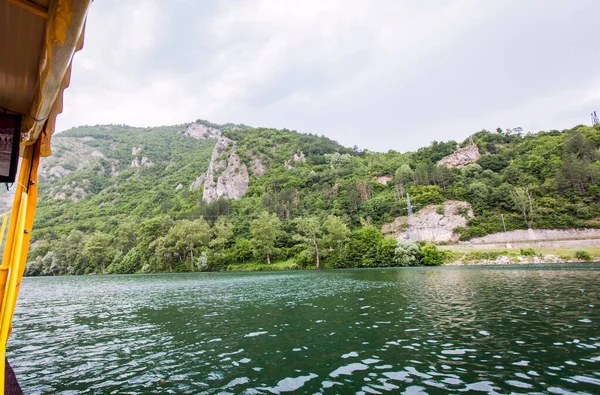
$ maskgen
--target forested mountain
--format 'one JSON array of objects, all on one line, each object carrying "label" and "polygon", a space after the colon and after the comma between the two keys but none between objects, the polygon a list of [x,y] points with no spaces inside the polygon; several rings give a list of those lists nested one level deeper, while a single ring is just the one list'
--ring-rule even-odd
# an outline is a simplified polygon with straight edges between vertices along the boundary
[{"label": "forested mountain", "polygon": [[432,204],[442,211],[445,200],[467,202],[462,212],[466,225],[454,229],[461,241],[504,230],[498,216],[503,215],[507,229],[600,227],[600,127],[579,126],[569,130],[524,134],[511,131],[481,131],[464,141],[435,142],[414,152],[402,153],[392,150],[382,153],[346,148],[327,138],[290,131],[234,125],[217,125],[199,120],[190,124],[141,129],[122,125],[81,126],[53,136],[53,156],[43,159],[40,174],[40,197],[27,273],[33,275],[219,270],[235,265],[255,265],[268,262],[272,267],[352,267],[441,263],[444,254],[430,244],[401,242],[380,233],[383,225],[407,216],[407,192],[414,212]]}]

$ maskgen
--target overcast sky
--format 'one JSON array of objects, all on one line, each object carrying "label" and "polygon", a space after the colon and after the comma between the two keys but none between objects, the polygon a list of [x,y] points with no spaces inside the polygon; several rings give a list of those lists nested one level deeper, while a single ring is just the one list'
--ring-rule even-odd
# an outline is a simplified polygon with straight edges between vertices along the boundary
[{"label": "overcast sky", "polygon": [[394,0],[202,0],[95,0],[89,10],[84,50],[75,55],[71,86],[65,93],[65,110],[58,120],[58,131],[84,124],[124,123],[143,127],[191,122],[199,118],[218,123],[235,122],[249,125],[292,129],[306,133],[323,134],[345,145],[380,151],[411,151],[434,140],[461,140],[477,130],[522,126],[525,131],[561,129],[580,124],[590,124],[590,111],[600,110],[600,0],[458,0],[454,1]]}]

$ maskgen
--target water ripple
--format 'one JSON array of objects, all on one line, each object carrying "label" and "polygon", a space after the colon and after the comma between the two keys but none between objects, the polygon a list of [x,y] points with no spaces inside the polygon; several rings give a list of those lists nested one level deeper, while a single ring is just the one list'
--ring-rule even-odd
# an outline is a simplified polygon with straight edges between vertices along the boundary
[{"label": "water ripple", "polygon": [[584,394],[600,393],[600,340],[595,323],[600,322],[599,265],[549,267],[393,269],[238,274],[232,273],[138,276],[97,276],[24,279],[9,346],[9,358],[26,393],[90,394],[95,393],[236,393],[253,394],[298,392],[307,393],[402,393],[406,394],[475,392],[491,394],[521,393]]}]

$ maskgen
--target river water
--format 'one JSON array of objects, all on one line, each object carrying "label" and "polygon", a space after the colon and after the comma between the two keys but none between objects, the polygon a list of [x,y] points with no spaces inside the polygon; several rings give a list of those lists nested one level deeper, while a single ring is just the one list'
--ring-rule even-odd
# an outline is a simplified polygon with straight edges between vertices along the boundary
[{"label": "river water", "polygon": [[375,394],[379,393],[432,394],[451,393],[600,394],[600,264],[534,266],[382,269],[319,271],[63,277],[24,279],[9,345],[9,359],[26,394],[47,393],[71,394],[206,393],[352,393]]}]

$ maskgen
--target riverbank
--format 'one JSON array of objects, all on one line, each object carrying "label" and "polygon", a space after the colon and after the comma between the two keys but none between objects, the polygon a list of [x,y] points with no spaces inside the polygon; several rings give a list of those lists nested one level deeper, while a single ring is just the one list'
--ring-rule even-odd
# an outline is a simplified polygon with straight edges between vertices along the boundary
[{"label": "riverbank", "polygon": [[442,250],[446,252],[447,257],[445,265],[449,266],[472,265],[499,265],[522,264],[566,263],[596,262],[600,261],[600,247],[596,246],[589,246],[582,248],[546,247],[535,248],[485,249],[474,249],[471,247],[461,249],[454,246],[438,246]]},{"label": "riverbank", "polygon": [[[535,249],[520,249],[516,248],[491,250],[487,249],[475,250],[471,248],[457,249],[450,249],[451,246],[437,246],[446,255],[444,266],[490,265],[534,264],[555,263],[573,263],[600,262],[600,247],[592,246],[580,249],[547,247]],[[313,269],[315,267],[302,267],[292,260],[274,262],[270,264],[260,263],[233,264],[226,267],[225,271],[271,271]],[[333,267],[322,267],[327,270]]]}]

